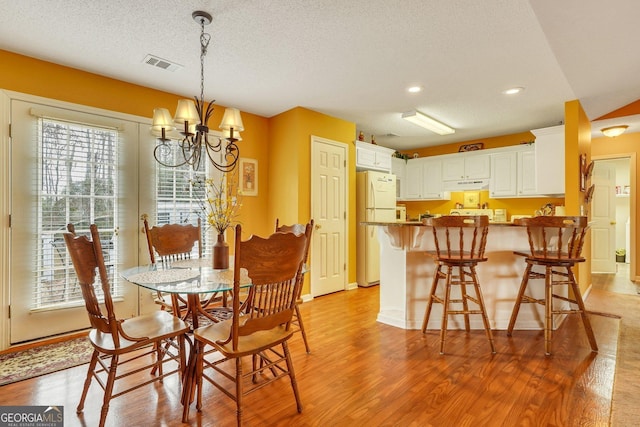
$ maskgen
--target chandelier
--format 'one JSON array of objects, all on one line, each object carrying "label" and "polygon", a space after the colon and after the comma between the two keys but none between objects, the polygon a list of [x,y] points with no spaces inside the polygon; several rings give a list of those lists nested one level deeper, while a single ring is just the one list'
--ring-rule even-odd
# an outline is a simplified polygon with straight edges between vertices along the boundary
[{"label": "chandelier", "polygon": [[[166,108],[154,108],[152,131],[158,137],[158,143],[154,151],[154,156],[157,162],[167,167],[179,167],[187,164],[192,166],[194,170],[198,170],[204,152],[215,168],[223,172],[228,172],[234,169],[239,157],[239,149],[235,142],[241,140],[239,133],[244,130],[240,111],[235,108],[226,108],[220,127],[223,137],[216,137],[209,134],[208,122],[214,110],[214,99],[206,105],[204,101],[204,61],[211,36],[204,31],[204,27],[212,22],[212,18],[209,13],[201,11],[194,11],[191,16],[201,26],[200,45],[200,98],[179,100],[175,115],[173,119]],[[180,159],[173,160],[172,149],[168,133],[176,129],[177,125],[183,138],[178,141]]]}]

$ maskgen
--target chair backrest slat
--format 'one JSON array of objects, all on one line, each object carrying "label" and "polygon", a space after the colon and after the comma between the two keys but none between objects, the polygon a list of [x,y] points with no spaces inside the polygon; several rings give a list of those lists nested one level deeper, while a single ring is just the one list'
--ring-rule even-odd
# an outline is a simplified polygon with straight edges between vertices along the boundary
[{"label": "chair backrest slat", "polygon": [[161,226],[156,226],[150,227],[148,223],[148,215],[143,214],[142,218],[147,241],[151,263],[156,263],[156,253],[162,262],[181,260],[191,258],[191,254],[196,243],[198,244],[198,257],[202,257],[201,221],[198,217],[197,225],[187,224],[165,224]]},{"label": "chair backrest slat", "polygon": [[516,221],[516,225],[527,226],[527,234],[531,253],[533,257],[541,259],[575,261],[584,261],[581,254],[586,233],[589,227],[587,217],[579,216],[539,216],[530,218],[521,218]]},{"label": "chair backrest slat", "polygon": [[277,232],[290,232],[296,234],[296,235],[305,234],[307,240],[305,250],[305,263],[308,263],[308,257],[311,239],[311,235],[313,230],[314,224],[314,220],[312,219],[306,224],[302,224],[298,223],[290,225],[279,224],[279,219],[276,219],[275,230]]},{"label": "chair backrest slat", "polygon": [[[244,335],[248,335],[258,331],[271,329],[276,326],[290,323],[301,284],[301,277],[307,239],[305,234],[300,234],[277,232],[266,238],[251,236],[247,241],[242,241],[241,226],[237,224],[235,232],[234,275],[233,318],[230,339],[237,350],[237,337]],[[244,313],[240,313],[241,300],[240,289],[240,268],[245,268],[253,283],[246,301],[247,309]]]},{"label": "chair backrest slat", "polygon": [[[119,347],[118,323],[116,319],[115,312],[111,295],[110,286],[98,230],[96,224],[91,224],[90,228],[91,240],[83,235],[79,236],[75,234],[75,227],[71,223],[67,227],[69,231],[64,234],[65,242],[79,282],[91,326],[101,332],[113,334],[114,344]],[[94,287],[96,280],[96,271],[97,269],[104,297],[104,303],[107,313],[106,317],[102,312]]]},{"label": "chair backrest slat", "polygon": [[436,252],[437,257],[453,260],[457,259],[461,261],[481,261],[487,259],[484,257],[489,225],[489,221],[488,216],[471,216],[450,215],[424,219],[424,224],[432,227]]}]

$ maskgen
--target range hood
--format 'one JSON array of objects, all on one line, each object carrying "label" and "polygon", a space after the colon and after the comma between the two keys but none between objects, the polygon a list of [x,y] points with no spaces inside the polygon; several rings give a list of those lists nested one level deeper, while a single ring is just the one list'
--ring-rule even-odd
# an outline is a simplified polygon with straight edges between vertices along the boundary
[{"label": "range hood", "polygon": [[444,181],[444,191],[456,191],[479,190],[489,189],[489,179],[468,179],[470,180],[448,181]]}]

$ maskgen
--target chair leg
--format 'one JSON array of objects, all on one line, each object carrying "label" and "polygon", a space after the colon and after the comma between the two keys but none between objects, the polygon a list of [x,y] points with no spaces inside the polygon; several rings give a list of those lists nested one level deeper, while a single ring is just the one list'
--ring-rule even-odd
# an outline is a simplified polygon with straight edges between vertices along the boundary
[{"label": "chair leg", "polygon": [[298,413],[301,413],[303,409],[299,394],[298,388],[292,361],[290,353],[287,342],[286,341],[282,343],[284,354],[286,359],[287,369],[291,382],[291,384],[294,394],[296,400],[297,408]]},{"label": "chair leg", "polygon": [[309,354],[311,351],[308,342],[307,337],[299,307],[297,303],[295,306],[295,316],[298,323],[299,328],[302,335],[303,341],[305,345],[306,352]]},{"label": "chair leg", "polygon": [[551,344],[553,333],[553,271],[551,266],[546,266],[545,285],[545,324],[544,328],[545,350],[545,355],[551,355]]},{"label": "chair leg", "polygon": [[457,266],[458,271],[460,287],[460,291],[464,314],[464,318],[465,330],[468,334],[470,332],[469,309],[467,297],[466,283],[465,282],[467,274],[463,266]]},{"label": "chair leg", "polygon": [[487,337],[489,341],[492,353],[495,354],[496,352],[492,332],[488,318],[482,292],[478,281],[475,266],[470,267],[473,282],[476,293],[477,299],[480,307],[482,318],[484,325]]},{"label": "chair leg", "polygon": [[[191,403],[193,399],[195,389],[197,388],[197,392],[201,394],[202,384],[202,375],[198,375],[198,368],[202,374],[201,360],[200,359],[201,355],[198,349],[200,344],[195,338],[191,348],[192,353],[190,356],[184,372],[182,388],[181,402],[183,405],[183,414],[182,423],[188,423],[189,412]],[[196,405],[198,410],[200,405],[200,394],[198,394],[198,401]]]},{"label": "chair leg", "polygon": [[243,383],[242,385],[243,377],[242,362],[240,357],[236,357],[236,379],[235,377],[236,385],[236,394],[237,416],[237,426],[240,427],[242,426],[242,412],[243,390]]},{"label": "chair leg", "polygon": [[118,355],[113,355],[111,358],[107,381],[105,385],[103,404],[101,411],[99,426],[102,427],[104,426],[109,408],[109,404],[110,402],[116,376],[119,357]]},{"label": "chair leg", "polygon": [[77,413],[81,413],[83,411],[85,399],[86,399],[87,393],[91,383],[94,371],[98,361],[99,353],[97,350],[94,350],[87,373],[81,398],[76,410]]},{"label": "chair leg", "polygon": [[441,340],[440,349],[440,354],[444,354],[445,345],[446,339],[446,335],[448,324],[448,315],[450,299],[451,287],[452,266],[447,266],[446,282],[445,287],[445,297],[443,302],[442,317],[442,322],[440,336]]},{"label": "chair leg", "polygon": [[206,345],[202,342],[196,340],[195,349],[195,359],[196,363],[195,364],[194,378],[196,381],[195,385],[197,392],[197,397],[196,408],[199,413],[202,408],[202,395],[203,383],[204,361],[204,356],[205,352],[204,349]]},{"label": "chair leg", "polygon": [[532,264],[527,263],[527,265],[523,276],[518,294],[516,298],[514,306],[508,327],[507,331],[507,335],[511,337],[519,311],[522,302],[523,296],[526,290],[528,283],[530,272],[532,268]]},{"label": "chair leg", "polygon": [[156,363],[158,374],[160,378],[159,383],[164,383],[162,378],[163,374],[163,363],[165,352],[169,351],[170,343],[168,342],[165,344],[166,348],[164,349],[161,341],[155,343],[157,359],[157,363]]},{"label": "chair leg", "polygon": [[582,299],[580,290],[577,284],[571,267],[567,267],[567,273],[574,295],[576,303],[578,306],[583,323],[591,348],[593,352],[597,352],[598,348],[594,333],[589,319],[586,311],[583,299]]},{"label": "chair leg", "polygon": [[422,328],[422,333],[426,333],[427,324],[430,317],[433,302],[437,289],[438,280],[442,274],[441,271],[441,265],[438,264],[436,269],[434,273],[434,278],[433,278],[431,290],[427,301],[427,305],[423,321]]}]

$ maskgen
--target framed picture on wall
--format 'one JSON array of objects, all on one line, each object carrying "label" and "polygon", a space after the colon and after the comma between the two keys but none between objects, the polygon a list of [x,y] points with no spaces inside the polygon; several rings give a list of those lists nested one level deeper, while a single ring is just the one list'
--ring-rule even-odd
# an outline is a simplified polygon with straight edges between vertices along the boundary
[{"label": "framed picture on wall", "polygon": [[579,188],[581,192],[585,192],[586,190],[586,154],[581,154],[579,158],[579,174],[580,188]]},{"label": "framed picture on wall", "polygon": [[240,179],[239,186],[243,196],[258,196],[258,162],[256,159],[240,158],[239,162],[240,172]]}]

